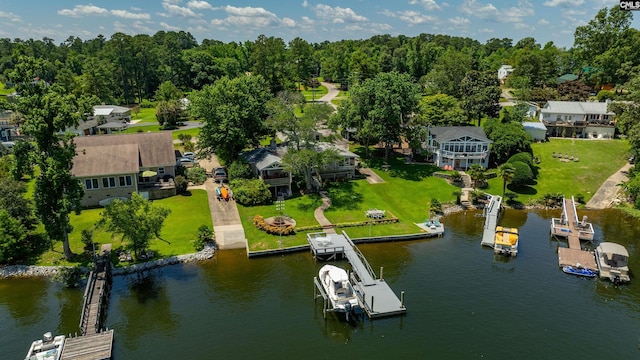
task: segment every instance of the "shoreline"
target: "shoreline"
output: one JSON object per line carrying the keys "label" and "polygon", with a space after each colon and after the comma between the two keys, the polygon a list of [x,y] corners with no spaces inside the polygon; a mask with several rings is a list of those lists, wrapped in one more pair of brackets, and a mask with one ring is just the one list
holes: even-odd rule
{"label": "shoreline", "polygon": [[[215,255],[216,249],[211,246],[207,246],[201,252],[171,256],[166,258],[149,261],[142,263],[133,264],[125,267],[118,268],[114,268],[112,272],[114,276],[118,276],[127,275],[132,273],[141,272],[161,267],[183,263],[187,263],[211,259]],[[61,268],[71,268],[71,266],[48,266],[26,265],[8,265],[0,267],[0,279],[24,278],[41,277],[51,278],[57,274]],[[88,274],[90,270],[86,267],[83,268],[84,273]]]}

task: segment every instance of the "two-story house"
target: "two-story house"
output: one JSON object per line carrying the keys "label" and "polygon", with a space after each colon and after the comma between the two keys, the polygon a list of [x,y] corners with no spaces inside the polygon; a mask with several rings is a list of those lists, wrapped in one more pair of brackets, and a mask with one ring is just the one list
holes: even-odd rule
{"label": "two-story house", "polygon": [[438,166],[443,168],[448,167],[458,170],[468,170],[473,164],[478,164],[487,169],[489,161],[489,149],[491,142],[487,137],[484,131],[481,127],[469,126],[451,126],[449,127],[432,127],[428,128],[428,139],[425,145],[426,149],[430,151],[433,162]]}
{"label": "two-story house", "polygon": [[605,138],[613,138],[615,131],[615,113],[608,111],[608,102],[586,102],[564,101],[550,101],[541,109],[539,120],[546,126],[548,136],[553,137]]}
{"label": "two-story house", "polygon": [[505,84],[506,79],[515,69],[510,65],[502,65],[498,70],[498,78],[501,84]]}
{"label": "two-story house", "polygon": [[108,203],[110,199],[119,198],[129,198],[134,191],[152,200],[176,195],[176,189],[173,180],[175,176],[175,155],[171,133],[167,132],[114,135],[82,136],[74,138],[76,149],[76,155],[73,162],[72,174],[78,178],[84,187],[85,193],[81,203],[85,207],[94,207]]}

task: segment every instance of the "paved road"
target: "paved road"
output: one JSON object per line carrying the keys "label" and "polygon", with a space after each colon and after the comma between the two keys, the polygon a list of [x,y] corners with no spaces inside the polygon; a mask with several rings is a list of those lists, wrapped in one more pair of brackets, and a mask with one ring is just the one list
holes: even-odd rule
{"label": "paved road", "polygon": [[615,199],[620,189],[619,184],[624,181],[628,181],[627,172],[631,167],[631,164],[627,163],[619,170],[608,178],[601,186],[591,199],[586,203],[586,208],[595,209],[604,209],[610,207]]}
{"label": "paved road", "polygon": [[337,88],[336,84],[324,82],[320,83],[327,88],[328,92],[328,93],[323,96],[316,101],[323,102],[324,102],[330,105],[335,109],[337,109],[337,106],[331,102],[339,93],[339,89]]}

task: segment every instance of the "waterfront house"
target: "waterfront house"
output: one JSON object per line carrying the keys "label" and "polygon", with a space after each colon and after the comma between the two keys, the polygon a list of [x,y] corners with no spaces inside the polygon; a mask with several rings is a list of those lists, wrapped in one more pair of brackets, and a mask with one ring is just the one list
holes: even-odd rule
{"label": "waterfront house", "polygon": [[534,141],[546,141],[547,130],[546,126],[542,122],[536,121],[530,122],[523,122],[522,124],[526,133],[529,134]]}
{"label": "waterfront house", "polygon": [[431,154],[431,158],[436,165],[440,167],[449,167],[459,170],[468,170],[473,164],[478,164],[485,168],[488,167],[490,141],[481,127],[469,126],[452,126],[448,127],[432,127],[428,128],[428,138],[427,142],[424,146]]}
{"label": "waterfront house", "polygon": [[176,194],[176,189],[173,180],[175,176],[175,155],[171,133],[167,132],[113,135],[81,136],[74,138],[76,149],[72,171],[73,175],[78,177],[84,187],[85,192],[82,202],[82,207],[94,207],[111,198],[129,198],[134,191],[151,200],[172,196]]}
{"label": "waterfront house", "polygon": [[550,101],[541,109],[539,119],[547,127],[547,135],[553,137],[568,137],[609,139],[614,137],[615,127],[615,114],[608,110],[608,102],[588,102],[566,101]]}

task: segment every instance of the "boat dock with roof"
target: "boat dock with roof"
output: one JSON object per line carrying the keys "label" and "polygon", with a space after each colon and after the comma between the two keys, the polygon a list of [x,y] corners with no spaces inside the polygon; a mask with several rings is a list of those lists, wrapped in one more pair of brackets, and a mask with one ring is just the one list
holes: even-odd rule
{"label": "boat dock with roof", "polygon": [[552,218],[551,225],[551,234],[556,237],[568,238],[568,247],[558,247],[559,267],[568,266],[581,267],[596,271],[598,270],[594,253],[590,251],[582,250],[581,244],[580,240],[593,241],[594,237],[594,230],[592,224],[586,221],[587,217],[583,216],[582,221],[578,221],[578,218],[574,198],[569,199],[563,197],[563,210],[560,218]]}
{"label": "boat dock with roof", "polygon": [[346,258],[351,265],[353,270],[350,276],[351,281],[361,306],[370,318],[375,318],[402,314],[406,312],[404,304],[404,292],[402,292],[400,300],[382,277],[382,267],[380,273],[380,278],[378,278],[366,259],[346,233],[336,234],[321,232],[308,234],[307,236],[313,256],[317,259],[325,260],[342,259]]}

